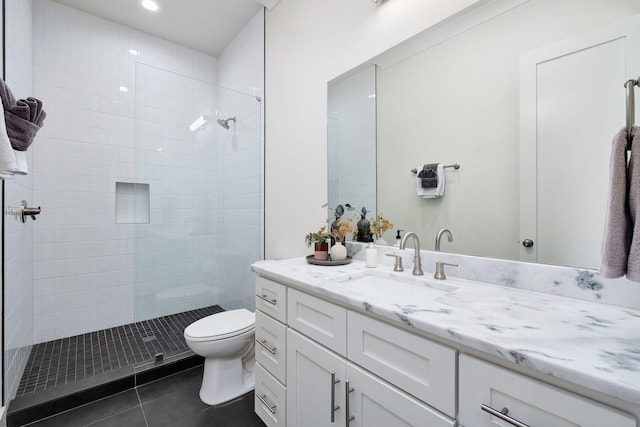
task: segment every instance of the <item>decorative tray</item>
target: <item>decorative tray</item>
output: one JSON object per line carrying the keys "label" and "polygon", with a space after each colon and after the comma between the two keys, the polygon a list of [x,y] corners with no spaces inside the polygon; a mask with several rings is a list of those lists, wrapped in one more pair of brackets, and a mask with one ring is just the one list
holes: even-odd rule
{"label": "decorative tray", "polygon": [[344,265],[348,264],[352,262],[352,257],[348,256],[347,257],[347,258],[343,260],[339,260],[335,261],[330,259],[328,260],[320,260],[314,259],[314,255],[310,255],[306,257],[307,262],[314,265],[329,266],[335,266]]}

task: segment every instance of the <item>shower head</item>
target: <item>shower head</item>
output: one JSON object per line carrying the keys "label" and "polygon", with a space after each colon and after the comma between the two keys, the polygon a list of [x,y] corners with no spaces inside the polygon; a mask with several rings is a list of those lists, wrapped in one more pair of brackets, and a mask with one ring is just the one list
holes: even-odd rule
{"label": "shower head", "polygon": [[218,119],[217,121],[219,125],[226,129],[229,129],[230,127],[228,122],[231,121],[236,122],[236,117],[229,117],[231,118],[223,119]]}

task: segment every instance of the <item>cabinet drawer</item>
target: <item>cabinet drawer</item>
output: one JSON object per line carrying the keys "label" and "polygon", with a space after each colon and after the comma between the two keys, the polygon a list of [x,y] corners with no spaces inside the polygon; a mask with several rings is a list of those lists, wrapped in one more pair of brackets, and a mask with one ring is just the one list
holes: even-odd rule
{"label": "cabinet drawer", "polygon": [[501,425],[512,425],[506,421],[502,421],[482,409],[482,405],[493,408],[499,412],[506,408],[508,416],[532,427],[544,426],[565,427],[601,427],[605,426],[628,427],[636,427],[636,422],[634,417],[616,409],[484,361],[465,355],[461,355],[459,363],[460,393],[459,421],[461,427],[477,427]]}
{"label": "cabinet drawer", "polygon": [[456,350],[387,324],[367,317],[355,312],[348,311],[348,359],[373,372],[385,380],[454,418],[456,411]]}
{"label": "cabinet drawer", "polygon": [[287,288],[283,285],[260,276],[256,276],[256,309],[261,311],[281,322],[286,324]]}
{"label": "cabinet drawer", "polygon": [[261,312],[256,310],[255,317],[256,315],[255,335],[256,341],[255,354],[256,360],[278,380],[282,383],[286,385],[286,379],[285,375],[286,371],[286,326]]}
{"label": "cabinet drawer", "polygon": [[287,316],[289,325],[305,335],[324,345],[342,356],[346,356],[346,309],[290,288],[288,296],[289,300]]}
{"label": "cabinet drawer", "polygon": [[258,363],[255,364],[255,404],[254,408],[256,413],[268,427],[279,426],[286,426],[286,388],[274,378]]}

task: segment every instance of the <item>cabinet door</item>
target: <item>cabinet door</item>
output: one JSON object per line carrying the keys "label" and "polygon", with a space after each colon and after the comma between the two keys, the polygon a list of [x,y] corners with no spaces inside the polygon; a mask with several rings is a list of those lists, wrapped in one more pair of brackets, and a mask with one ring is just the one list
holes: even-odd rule
{"label": "cabinet door", "polygon": [[354,312],[348,311],[348,359],[369,370],[385,380],[452,417],[456,416],[456,350]]}
{"label": "cabinet door", "polygon": [[345,409],[349,409],[346,416],[354,418],[348,423],[349,427],[399,427],[403,426],[438,427],[451,427],[455,425],[455,420],[437,412],[425,404],[394,387],[378,379],[372,375],[348,363],[347,370],[348,383],[343,386],[345,394],[347,385],[351,391],[348,395],[348,404],[345,400]]}
{"label": "cabinet door", "polygon": [[292,330],[288,328],[287,333],[287,425],[302,427],[325,427],[331,425],[345,426],[344,396],[345,364],[344,360],[329,351]]}
{"label": "cabinet door", "polygon": [[461,355],[459,359],[459,421],[461,427],[486,427],[500,425],[518,425],[504,421],[482,409],[490,407],[528,426],[537,427],[551,426],[556,427],[637,427],[634,417],[618,410],[492,364],[466,355]]}

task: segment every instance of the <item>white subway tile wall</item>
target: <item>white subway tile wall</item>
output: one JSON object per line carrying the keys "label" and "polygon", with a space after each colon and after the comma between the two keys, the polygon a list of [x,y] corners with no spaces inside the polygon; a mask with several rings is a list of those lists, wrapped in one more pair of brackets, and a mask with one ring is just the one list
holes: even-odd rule
{"label": "white subway tile wall", "polygon": [[[32,300],[33,290],[32,284],[33,234],[33,222],[30,218],[26,224],[12,216],[5,214],[3,218],[5,225],[5,274],[4,289],[5,309],[4,316],[5,338],[4,347],[5,367],[4,388],[7,401],[14,397],[31,349],[33,338]],[[33,95],[32,78],[32,60],[33,2],[29,0],[6,0],[5,5],[5,65],[6,69],[5,80],[17,99]],[[38,201],[32,199],[32,190],[33,180],[31,175],[19,176],[5,181],[5,203],[7,207],[19,207],[22,200],[26,200],[30,206],[37,206]],[[33,143],[38,145],[43,143],[43,138],[38,134]],[[31,149],[27,153],[28,163],[32,165]]]}

